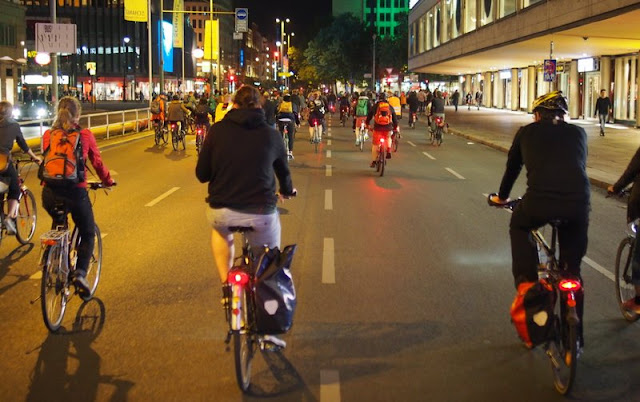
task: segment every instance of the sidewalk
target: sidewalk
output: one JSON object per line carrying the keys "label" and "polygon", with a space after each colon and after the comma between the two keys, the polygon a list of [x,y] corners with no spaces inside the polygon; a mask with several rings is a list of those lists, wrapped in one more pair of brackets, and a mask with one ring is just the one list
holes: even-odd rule
{"label": "sidewalk", "polygon": [[[582,126],[586,131],[588,138],[588,149],[587,172],[593,186],[604,188],[613,183],[619,178],[640,145],[640,129],[633,128],[616,124],[606,124],[605,137],[599,136],[599,126],[596,118],[585,120],[570,120],[571,123]],[[466,106],[458,108],[457,113],[452,106],[447,106],[446,111],[446,119],[449,124],[449,132],[466,138],[477,143],[481,143],[505,152],[509,150],[514,136],[519,127],[531,123],[533,119],[532,115],[526,113],[484,108],[467,110]],[[425,123],[426,117],[419,116],[421,122]]]}

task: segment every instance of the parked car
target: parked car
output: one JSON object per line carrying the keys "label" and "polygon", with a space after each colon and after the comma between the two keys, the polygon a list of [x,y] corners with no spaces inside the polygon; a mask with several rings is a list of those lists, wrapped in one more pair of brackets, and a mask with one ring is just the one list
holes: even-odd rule
{"label": "parked car", "polygon": [[19,105],[15,105],[13,111],[13,118],[18,121],[25,121],[43,119],[51,118],[54,114],[53,105],[49,103],[42,100],[37,100]]}

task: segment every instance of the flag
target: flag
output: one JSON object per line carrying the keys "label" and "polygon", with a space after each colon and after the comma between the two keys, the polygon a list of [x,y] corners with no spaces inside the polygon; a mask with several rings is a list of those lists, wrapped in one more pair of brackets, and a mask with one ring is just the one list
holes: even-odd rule
{"label": "flag", "polygon": [[[173,48],[183,48],[184,19],[184,13],[180,12],[173,12]],[[174,0],[174,4],[173,11],[183,11],[183,0]]]}
{"label": "flag", "polygon": [[208,60],[218,60],[219,46],[219,25],[218,20],[205,20],[205,30],[204,53],[204,58]]}

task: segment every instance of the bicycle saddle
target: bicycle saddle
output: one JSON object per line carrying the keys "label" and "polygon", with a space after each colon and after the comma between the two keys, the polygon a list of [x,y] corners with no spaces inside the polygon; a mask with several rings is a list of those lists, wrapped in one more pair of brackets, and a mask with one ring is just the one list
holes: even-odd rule
{"label": "bicycle saddle", "polygon": [[552,227],[556,227],[562,226],[568,223],[568,219],[563,219],[557,218],[559,219],[552,219],[548,221],[548,224],[552,226]]}
{"label": "bicycle saddle", "polygon": [[242,233],[249,232],[254,230],[253,227],[235,226],[231,226],[227,228],[232,232]]}

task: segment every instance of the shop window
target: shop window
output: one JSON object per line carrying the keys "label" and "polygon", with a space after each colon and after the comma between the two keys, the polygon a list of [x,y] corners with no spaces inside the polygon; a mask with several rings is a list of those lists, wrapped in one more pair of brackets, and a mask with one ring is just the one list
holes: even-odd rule
{"label": "shop window", "polygon": [[523,8],[525,8],[540,2],[543,0],[523,0]]}

